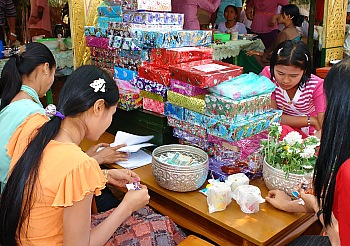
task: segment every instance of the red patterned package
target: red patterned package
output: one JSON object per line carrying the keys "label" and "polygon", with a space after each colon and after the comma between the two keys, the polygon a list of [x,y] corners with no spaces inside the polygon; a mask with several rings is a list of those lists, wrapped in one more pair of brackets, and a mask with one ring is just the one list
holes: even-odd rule
{"label": "red patterned package", "polygon": [[168,69],[161,68],[153,66],[148,63],[144,63],[144,64],[138,67],[138,76],[142,78],[150,80],[166,86],[169,86],[170,84],[170,73]]}

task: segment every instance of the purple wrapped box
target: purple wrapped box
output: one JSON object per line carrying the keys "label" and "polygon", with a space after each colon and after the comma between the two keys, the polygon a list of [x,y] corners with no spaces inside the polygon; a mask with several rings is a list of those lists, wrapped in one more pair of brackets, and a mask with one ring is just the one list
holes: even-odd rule
{"label": "purple wrapped box", "polygon": [[86,36],[86,46],[91,47],[96,47],[108,49],[109,47],[109,39],[107,38],[102,38],[91,36]]}
{"label": "purple wrapped box", "polygon": [[167,87],[163,85],[158,83],[144,78],[140,78],[139,76],[135,76],[133,80],[130,83],[136,87],[142,90],[149,91],[147,92],[152,92],[159,95],[163,97],[166,97],[167,91]]}
{"label": "purple wrapped box", "polygon": [[207,89],[203,89],[199,87],[174,79],[170,79],[171,89],[172,91],[185,95],[189,96],[193,96],[200,95],[208,93],[208,91]]}
{"label": "purple wrapped box", "polygon": [[150,12],[145,11],[141,11],[139,12],[127,12],[123,13],[123,22],[132,23],[144,24],[167,25],[183,25],[184,23],[184,14],[172,13]]}

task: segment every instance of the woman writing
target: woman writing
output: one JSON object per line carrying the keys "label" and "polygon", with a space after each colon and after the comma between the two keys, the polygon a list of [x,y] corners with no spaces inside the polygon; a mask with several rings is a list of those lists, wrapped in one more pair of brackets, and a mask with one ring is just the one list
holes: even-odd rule
{"label": "woman writing", "polygon": [[283,111],[281,124],[285,130],[281,137],[283,138],[286,133],[293,130],[297,131],[305,137],[317,133],[317,136],[320,136],[325,109],[325,98],[323,88],[323,79],[311,74],[312,63],[311,59],[311,55],[305,43],[301,41],[293,41],[287,40],[278,45],[272,54],[270,62],[270,67],[265,67],[261,74],[271,79],[277,86],[271,97],[271,107]]}
{"label": "woman writing", "polygon": [[[6,147],[9,139],[17,128],[27,117],[33,114],[38,113],[45,115],[45,111],[39,99],[44,96],[51,86],[53,82],[56,68],[56,63],[53,54],[44,44],[33,42],[21,47],[19,54],[11,57],[4,67],[0,81],[0,132],[1,136],[0,141],[0,194],[6,183],[10,160]],[[101,164],[115,163],[117,161],[127,160],[128,154],[116,150],[123,146],[109,147],[106,143],[101,143],[90,148],[86,153],[94,158]],[[108,189],[104,189],[103,194],[96,201],[98,211],[105,211],[116,206],[119,202]],[[100,147],[107,147],[99,152],[95,151]]]}
{"label": "woman writing", "polygon": [[[108,212],[108,217],[97,222],[91,221],[91,203],[93,194],[99,195],[107,182],[112,178],[108,172],[102,173],[97,161],[82,152],[78,145],[84,137],[95,142],[110,125],[119,97],[118,89],[114,81],[107,73],[95,66],[82,66],[73,72],[65,83],[60,94],[58,107],[51,110],[52,119],[48,121],[42,114],[35,114],[27,118],[25,122],[18,128],[9,142],[9,153],[12,158],[9,178],[2,196],[0,204],[0,244],[5,245],[46,245],[50,244],[59,245],[103,245],[109,240],[115,244],[127,243],[123,235],[128,231],[128,227],[117,230],[126,219],[135,211],[146,205],[149,199],[147,187],[140,185],[140,190],[131,190],[127,192],[119,206]],[[156,241],[161,234],[172,245],[182,240],[183,236],[171,221],[162,216],[156,219],[149,220],[145,227],[153,229],[150,240]],[[137,175],[128,170],[118,176],[114,174],[113,183],[121,187],[133,180],[134,182],[138,179]],[[168,227],[160,226],[156,228],[151,226],[156,220],[160,224],[163,220]],[[28,138],[32,139],[27,147],[16,142],[25,142]],[[155,214],[148,209],[143,216]],[[44,123],[37,131],[38,121]],[[143,215],[138,215],[134,220],[139,220]],[[137,244],[139,238],[133,238]],[[145,232],[139,234],[141,239]],[[90,228],[92,222],[95,226]]]}

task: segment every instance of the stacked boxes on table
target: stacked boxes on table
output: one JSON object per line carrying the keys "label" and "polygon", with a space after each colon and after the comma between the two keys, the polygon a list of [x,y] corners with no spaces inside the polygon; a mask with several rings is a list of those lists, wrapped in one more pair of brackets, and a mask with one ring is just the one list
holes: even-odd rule
{"label": "stacked boxes on table", "polygon": [[[174,65],[170,65],[171,81],[172,86],[168,93],[168,101],[166,105],[165,113],[168,117],[168,124],[174,127],[174,135],[180,139],[180,143],[193,145],[202,148],[215,157],[211,161],[211,170],[215,175],[214,169],[223,165],[231,164],[237,159],[244,159],[249,163],[245,166],[240,166],[240,171],[245,172],[251,179],[261,175],[260,166],[256,166],[259,155],[257,154],[260,140],[264,136],[264,132],[272,122],[279,122],[281,115],[281,111],[270,110],[270,95],[274,88],[272,81],[269,82],[271,86],[266,86],[258,92],[255,91],[242,97],[237,97],[238,93],[232,98],[222,96],[221,93],[212,93],[205,90],[216,91],[212,89],[221,86],[218,84],[236,83],[242,72],[242,68],[213,60],[204,60]],[[237,146],[241,148],[237,153],[235,148],[230,149],[230,146]],[[227,142],[229,145],[222,144]],[[219,178],[216,174],[215,178]]]}

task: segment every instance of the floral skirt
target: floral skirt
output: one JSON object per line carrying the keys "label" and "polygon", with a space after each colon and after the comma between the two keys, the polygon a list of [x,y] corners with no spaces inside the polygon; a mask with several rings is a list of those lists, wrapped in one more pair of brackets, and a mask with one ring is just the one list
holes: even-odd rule
{"label": "floral skirt", "polygon": [[[131,216],[120,225],[105,245],[108,246],[117,245],[139,246],[174,245],[179,244],[186,236],[184,232],[168,217],[156,213],[150,208],[147,206],[137,211],[133,212]],[[96,226],[100,223],[112,213],[114,209],[97,214],[91,215],[91,223],[92,228]]]}

